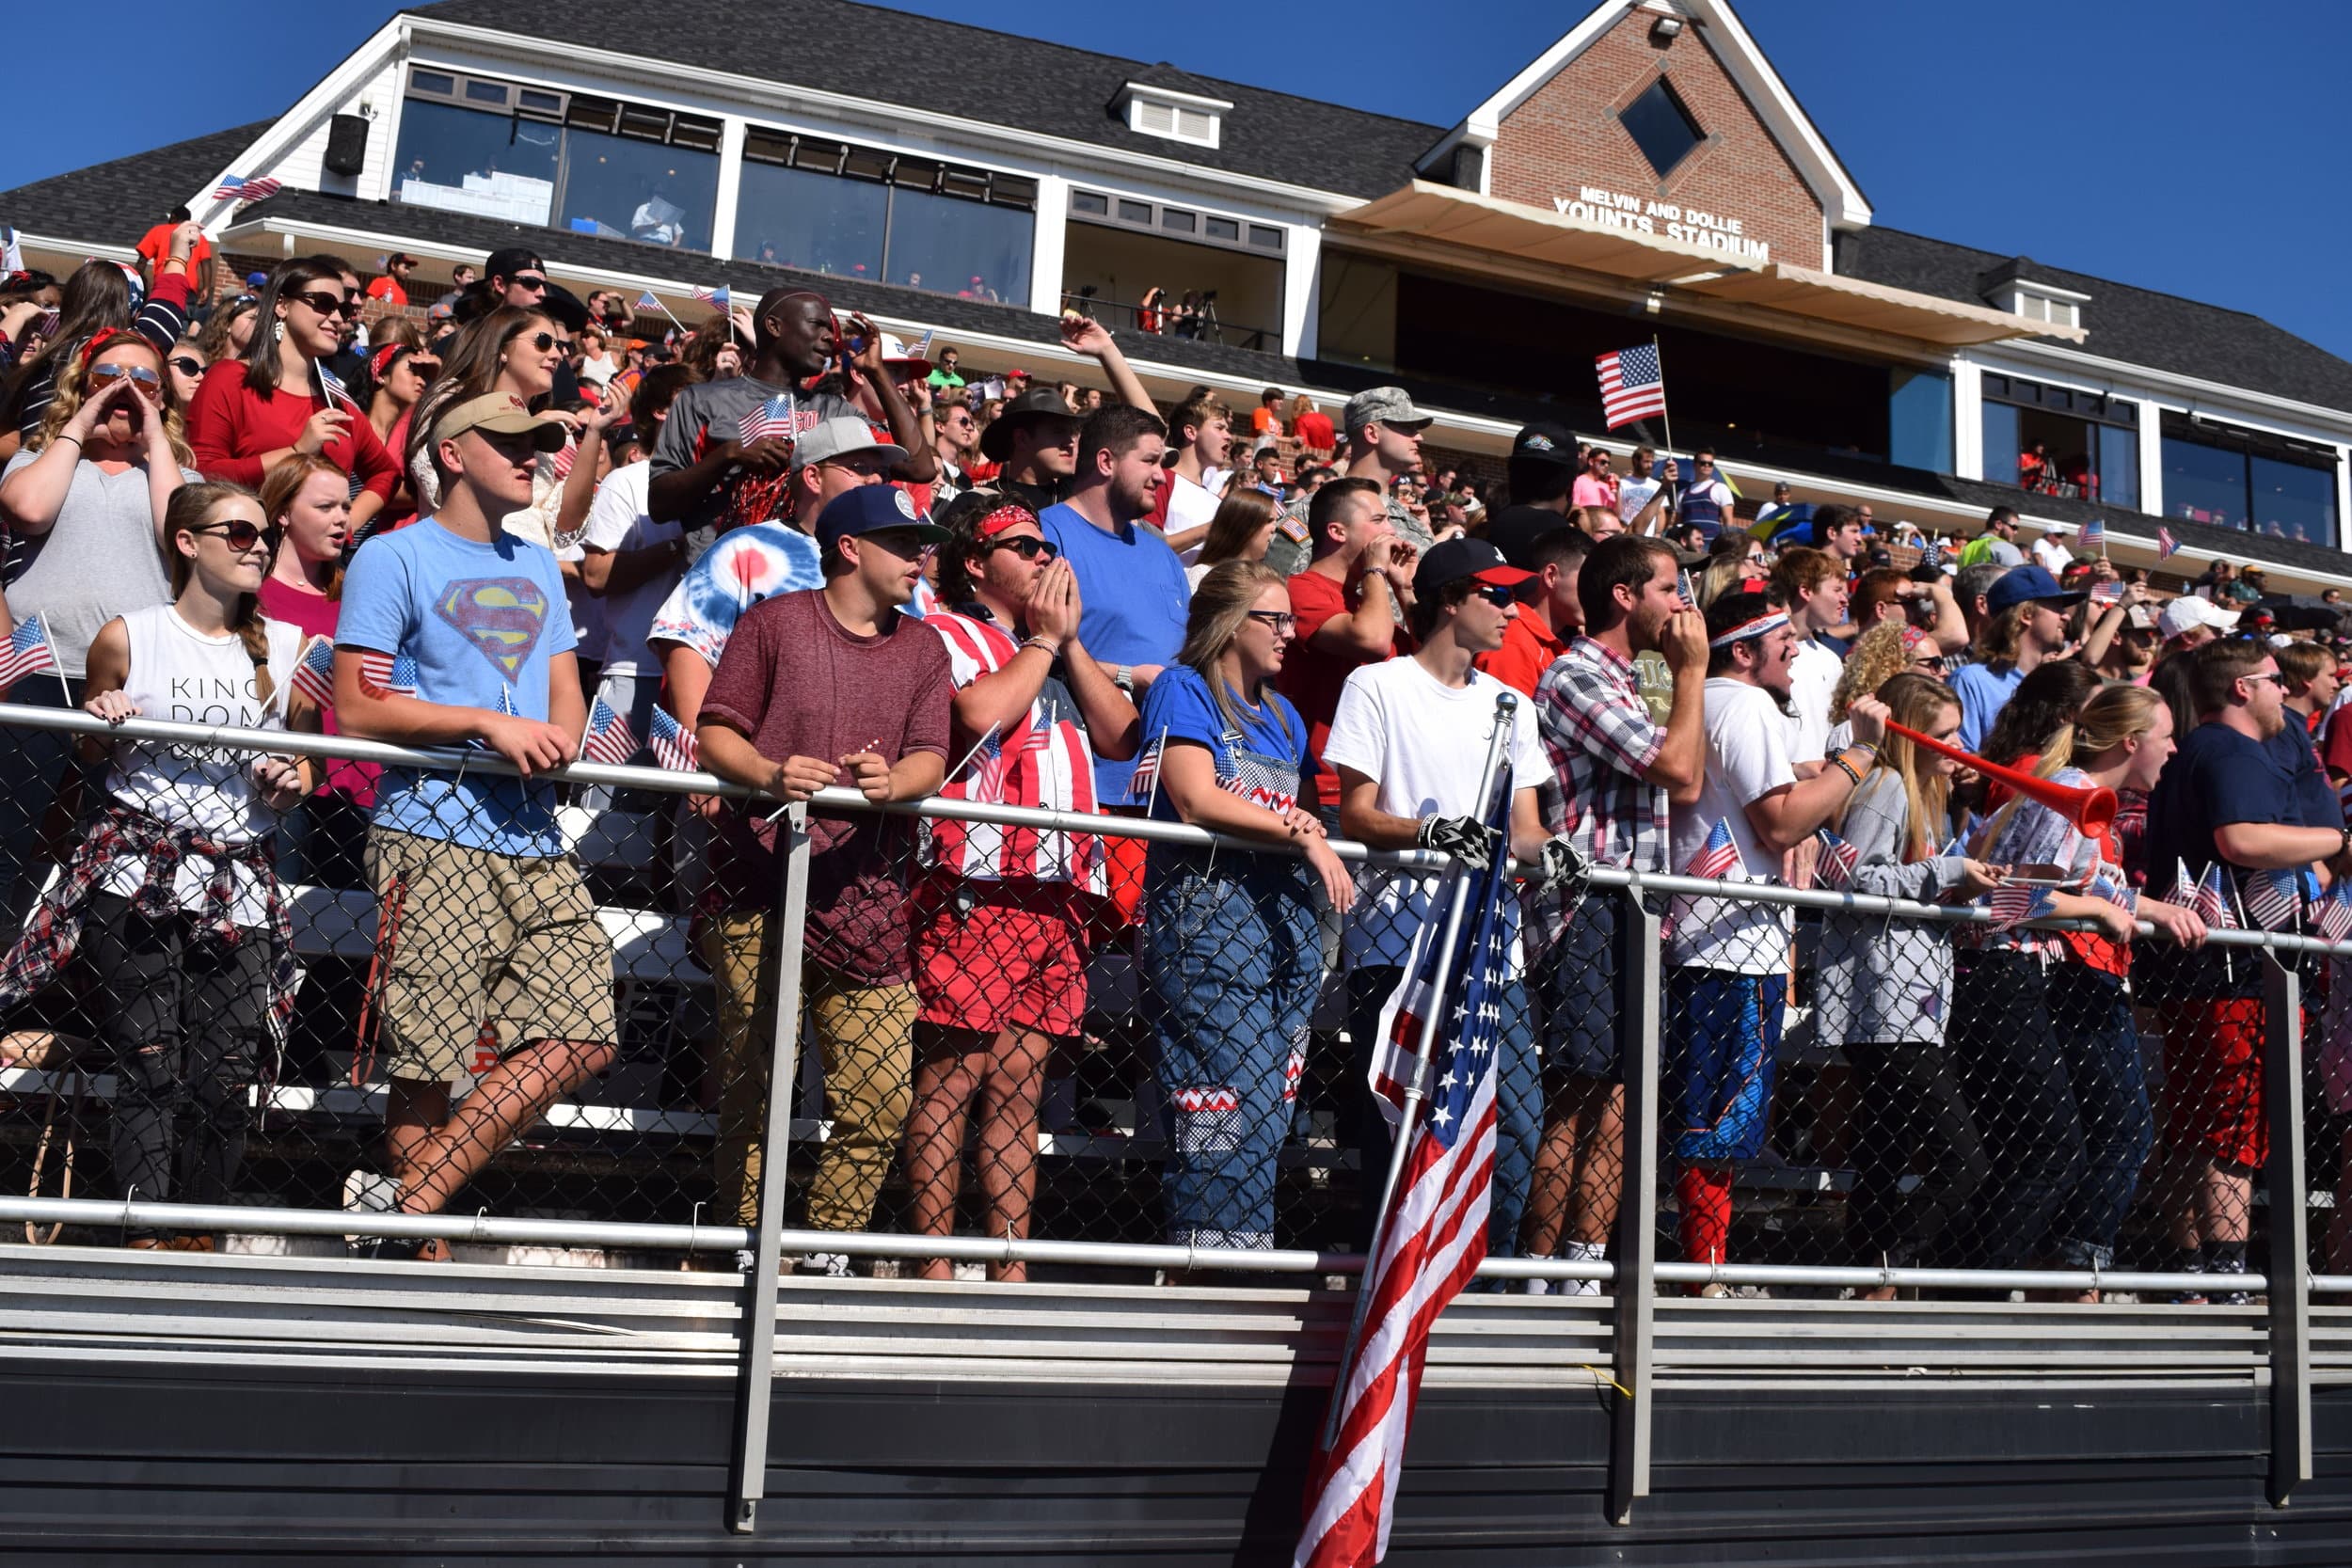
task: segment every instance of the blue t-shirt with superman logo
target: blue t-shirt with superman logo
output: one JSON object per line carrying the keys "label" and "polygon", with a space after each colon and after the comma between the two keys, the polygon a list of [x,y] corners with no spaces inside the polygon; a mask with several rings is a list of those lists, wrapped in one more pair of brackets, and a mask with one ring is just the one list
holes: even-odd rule
{"label": "blue t-shirt with superman logo", "polygon": [[[498,710],[503,701],[521,716],[544,721],[549,717],[549,660],[576,645],[560,567],[547,548],[504,532],[486,545],[459,537],[428,517],[370,541],[354,556],[343,588],[336,630],[337,647],[404,657],[414,665],[415,696],[431,703]],[[485,772],[463,775],[387,768],[372,819],[377,826],[503,854],[547,857],[564,852],[554,817],[554,785]]]}

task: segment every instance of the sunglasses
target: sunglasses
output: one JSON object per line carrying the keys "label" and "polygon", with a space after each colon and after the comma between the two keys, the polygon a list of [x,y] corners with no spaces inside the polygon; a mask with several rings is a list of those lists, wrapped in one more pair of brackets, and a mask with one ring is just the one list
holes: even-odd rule
{"label": "sunglasses", "polygon": [[1060,555],[1057,546],[1041,537],[1025,537],[993,541],[988,547],[992,550],[1004,549],[1013,550],[1026,562],[1041,559],[1050,562]]}
{"label": "sunglasses", "polygon": [[534,350],[544,353],[559,347],[565,355],[573,351],[573,342],[569,340],[562,340],[548,332],[541,331],[525,340]]}
{"label": "sunglasses", "polygon": [[1513,588],[1496,584],[1479,583],[1474,586],[1470,596],[1481,599],[1496,608],[1508,608],[1517,601]]}
{"label": "sunglasses", "polygon": [[298,301],[321,316],[352,315],[358,313],[361,305],[360,299],[319,291],[295,293],[286,296]]}
{"label": "sunglasses", "polygon": [[1260,611],[1252,610],[1246,612],[1248,618],[1267,626],[1279,634],[1295,631],[1298,618],[1296,614],[1290,612]]}
{"label": "sunglasses", "polygon": [[116,363],[92,366],[87,373],[87,382],[93,387],[110,385],[127,378],[141,388],[151,390],[160,388],[161,379],[158,372],[146,367]]}
{"label": "sunglasses", "polygon": [[200,534],[220,534],[233,552],[243,553],[250,550],[266,539],[274,548],[278,533],[276,527],[264,529],[246,519],[240,518],[225,524],[201,526],[189,531]]}
{"label": "sunglasses", "polygon": [[167,360],[168,365],[182,373],[192,377],[200,376],[206,368],[204,362],[191,356],[176,356]]}
{"label": "sunglasses", "polygon": [[543,276],[519,275],[509,278],[510,284],[530,290],[543,292],[548,287],[548,280]]}

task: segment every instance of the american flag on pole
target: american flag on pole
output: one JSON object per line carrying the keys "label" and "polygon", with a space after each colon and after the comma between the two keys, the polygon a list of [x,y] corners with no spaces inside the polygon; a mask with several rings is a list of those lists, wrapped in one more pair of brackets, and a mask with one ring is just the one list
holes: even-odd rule
{"label": "american flag on pole", "polygon": [[339,404],[356,412],[361,411],[358,403],[343,382],[323,360],[314,362],[326,398],[331,404]]}
{"label": "american flag on pole", "polygon": [[[1508,858],[1498,854],[1486,870],[1450,869],[1434,908],[1450,909],[1458,877],[1472,879],[1460,929],[1430,1064],[1429,1097],[1405,1130],[1403,1168],[1366,1269],[1360,1332],[1334,1384],[1331,1415],[1311,1465],[1305,1522],[1295,1555],[1295,1568],[1353,1568],[1380,1561],[1387,1548],[1401,1466],[1432,1325],[1485,1258],[1496,1144],[1496,1058],[1502,1045],[1502,1003],[1512,942]],[[1416,937],[1407,983],[1390,1006],[1399,1014],[1391,1042],[1408,1027],[1417,1051],[1422,1011],[1434,992],[1443,929],[1435,918]],[[1510,792],[1508,768],[1501,769],[1484,819],[1498,832],[1508,833]],[[1403,1085],[1382,1105],[1401,1120]]]}
{"label": "american flag on pole", "polygon": [[1664,414],[1665,406],[1661,368],[1656,344],[1634,347],[1599,356],[1597,362],[1606,426],[1613,430],[1648,416]]}
{"label": "american flag on pole", "polygon": [[2097,547],[2104,550],[2105,543],[2104,519],[2093,517],[2081,525],[2080,535],[2080,545],[2086,548]]}
{"label": "american flag on pole", "polygon": [[633,309],[641,310],[661,309],[660,302],[650,289],[642,292]]}
{"label": "american flag on pole", "polygon": [[291,689],[302,695],[322,711],[333,708],[333,676],[334,648],[330,638],[321,635],[312,637],[304,648],[290,680]]}
{"label": "american flag on pole", "polygon": [[[521,717],[511,684],[502,681],[495,711],[503,717]],[[465,745],[471,749],[487,751],[494,750],[487,741],[478,736],[466,740]]]}
{"label": "american flag on pole", "polygon": [[2156,538],[2158,548],[2158,562],[2163,561],[2178,551],[2181,546],[2166,527],[2160,525],[2156,531]]}
{"label": "american flag on pole", "polygon": [[1944,549],[1939,536],[1931,536],[1924,546],[1922,554],[1922,563],[1928,567],[1940,569],[1944,563]]}
{"label": "american flag on pole", "polygon": [[215,193],[215,199],[230,199],[247,201],[260,201],[275,194],[282,188],[282,181],[265,177],[247,180],[234,175],[224,177]]}
{"label": "american flag on pole", "polygon": [[2193,910],[2209,928],[2224,930],[2240,928],[2234,914],[2221,862],[2214,862],[2204,878],[2196,884],[2190,902]]}
{"label": "american flag on pole", "polygon": [[2090,601],[2095,604],[2110,605],[2121,601],[2125,591],[2125,585],[2120,582],[2096,582],[2089,591]]}
{"label": "american flag on pole", "polygon": [[1696,879],[1724,879],[1736,870],[1745,875],[1743,859],[1726,820],[1720,817],[1704,843],[1684,869],[1683,875]]}
{"label": "american flag on pole", "polygon": [[663,709],[656,705],[649,720],[649,743],[658,766],[669,770],[690,772],[700,771],[698,744],[692,732]]}
{"label": "american flag on pole", "polygon": [[616,767],[626,765],[636,753],[638,743],[625,718],[616,711],[598,694],[593,699],[580,747],[580,754],[586,761]]}
{"label": "american flag on pole", "polygon": [[1679,574],[1678,594],[1683,608],[1694,610],[1699,608],[1694,587],[1690,572],[1686,569]]}
{"label": "american flag on pole", "polygon": [[794,413],[792,400],[788,394],[780,392],[773,395],[744,414],[739,423],[740,440],[747,445],[770,436],[790,436],[794,435]]}
{"label": "american flag on pole", "polygon": [[2319,935],[2330,942],[2341,942],[2352,937],[2352,885],[2339,880],[2311,907],[2312,921]]}
{"label": "american flag on pole", "polygon": [[2004,884],[1994,889],[1988,897],[1988,906],[1992,916],[1991,927],[1994,931],[2004,931],[2049,912],[2051,906],[2047,889]]}
{"label": "american flag on pole", "polygon": [[723,284],[714,288],[693,287],[691,295],[697,301],[708,303],[724,311],[731,306],[731,289]]}
{"label": "american flag on pole", "polygon": [[419,686],[417,668],[413,657],[405,654],[396,656],[364,649],[360,654],[360,678],[363,686],[380,694],[416,696]]}
{"label": "american flag on pole", "polygon": [[0,695],[4,695],[26,675],[42,671],[55,671],[59,668],[54,648],[40,616],[33,613],[19,622],[10,634],[4,652],[0,652]]}
{"label": "american flag on pole", "polygon": [[2252,927],[2272,931],[2291,923],[2301,908],[2300,874],[2293,869],[2265,869],[2240,872],[2239,892],[2244,911]]}
{"label": "american flag on pole", "polygon": [[1843,890],[1850,888],[1859,862],[1859,849],[1826,827],[1819,830],[1821,850],[1816,879],[1823,889]]}

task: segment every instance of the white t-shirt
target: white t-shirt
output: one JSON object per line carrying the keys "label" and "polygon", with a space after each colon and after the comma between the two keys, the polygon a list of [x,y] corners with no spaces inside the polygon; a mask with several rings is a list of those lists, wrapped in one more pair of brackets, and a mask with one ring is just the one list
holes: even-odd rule
{"label": "white t-shirt", "polygon": [[1661,488],[1662,482],[1655,478],[1638,478],[1628,476],[1619,480],[1617,509],[1621,519],[1629,527]]}
{"label": "white t-shirt", "polygon": [[[1671,868],[1679,875],[1701,849],[1718,819],[1727,822],[1751,882],[1776,880],[1780,859],[1758,845],[1744,810],[1748,804],[1797,781],[1788,749],[1788,722],[1764,689],[1723,676],[1706,682],[1704,699],[1708,752],[1700,798],[1693,805],[1671,807]],[[1786,969],[1794,919],[1788,907],[1745,901],[1678,897],[1671,901],[1669,963],[1756,974],[1778,973]],[[1736,868],[1726,879],[1742,879]]]}
{"label": "white t-shirt", "polygon": [[[1446,687],[1411,657],[1360,666],[1348,675],[1338,702],[1322,759],[1333,769],[1344,766],[1378,782],[1375,805],[1386,814],[1413,818],[1479,815],[1478,788],[1498,696],[1510,689],[1478,671],[1463,688]],[[1343,938],[1344,950],[1354,964],[1404,966],[1415,931],[1429,916],[1438,876],[1364,867],[1357,873],[1362,896],[1351,912]],[[1523,699],[1515,711],[1508,753],[1514,788],[1536,788],[1549,774],[1531,707]],[[1507,905],[1513,925],[1512,973],[1518,973],[1517,900]]]}
{"label": "white t-shirt", "polygon": [[[582,544],[614,553],[654,546],[684,537],[681,521],[657,522],[648,515],[649,461],[641,460],[612,470],[597,489],[587,518]],[[601,600],[606,636],[598,646],[605,674],[653,674],[660,668],[646,643],[656,615],[683,575],[683,562],[675,569],[664,571],[629,589],[607,594]]]}
{"label": "white t-shirt", "polygon": [[2056,576],[2060,575],[2073,562],[2073,553],[2057,535],[2045,534],[2034,541],[2031,547],[2033,560]]}
{"label": "white t-shirt", "polygon": [[1825,742],[1830,727],[1829,712],[1836,689],[1843,674],[1843,662],[1837,654],[1823,644],[1808,640],[1799,644],[1790,668],[1791,699],[1798,714],[1791,727],[1791,762],[1820,761],[1826,754]]}
{"label": "white t-shirt", "polygon": [[[1213,486],[1196,483],[1170,469],[1167,477],[1171,486],[1166,531],[1171,536],[1194,528],[1206,528],[1221,505]],[[1206,536],[1178,552],[1183,562],[1188,566],[1197,562]],[[1203,475],[1215,484],[1222,484],[1222,470],[1206,470]]]}

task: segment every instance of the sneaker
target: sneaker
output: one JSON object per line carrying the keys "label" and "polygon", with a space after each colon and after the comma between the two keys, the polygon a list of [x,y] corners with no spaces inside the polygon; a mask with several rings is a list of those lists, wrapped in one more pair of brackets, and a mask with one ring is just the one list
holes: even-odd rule
{"label": "sneaker", "polygon": [[[389,1176],[356,1168],[347,1175],[343,1184],[342,1208],[344,1212],[364,1214],[389,1214],[396,1212],[399,1194],[398,1183]],[[372,1258],[381,1255],[383,1241],[380,1237],[345,1234],[346,1248],[354,1257]]]}
{"label": "sneaker", "polygon": [[853,1278],[850,1258],[846,1254],[818,1252],[803,1255],[795,1271],[802,1275],[835,1279]]}
{"label": "sneaker", "polygon": [[[1552,1293],[1554,1282],[1545,1278],[1536,1277],[1524,1280],[1522,1284],[1523,1293],[1533,1296],[1543,1296]],[[1572,1286],[1576,1281],[1567,1281],[1562,1283]]]}
{"label": "sneaker", "polygon": [[1569,1296],[1597,1297],[1602,1294],[1601,1282],[1597,1278],[1583,1277],[1555,1281],[1555,1293]]}

